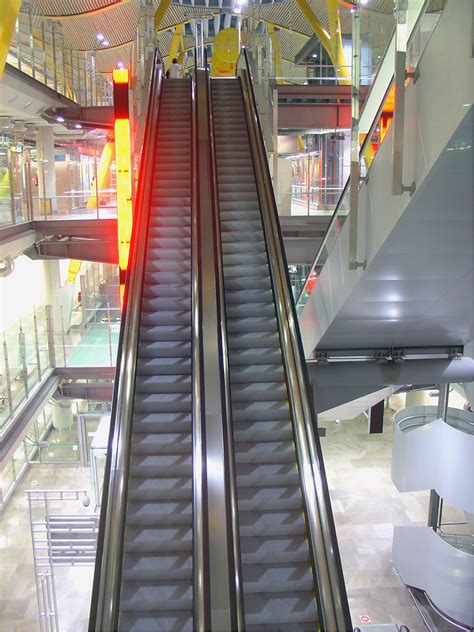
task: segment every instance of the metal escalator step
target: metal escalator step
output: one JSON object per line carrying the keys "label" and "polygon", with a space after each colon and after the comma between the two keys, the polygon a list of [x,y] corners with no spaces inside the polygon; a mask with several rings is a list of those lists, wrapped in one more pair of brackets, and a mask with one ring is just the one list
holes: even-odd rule
{"label": "metal escalator step", "polygon": [[181,217],[158,215],[153,215],[150,218],[149,234],[154,234],[162,228],[181,228],[186,229],[191,226],[191,217]]}
{"label": "metal escalator step", "polygon": [[191,237],[182,237],[178,238],[174,237],[158,236],[160,237],[149,236],[147,244],[148,249],[161,249],[159,248],[168,249],[189,249],[191,246]]}
{"label": "metal escalator step", "polygon": [[157,272],[167,272],[173,274],[188,273],[191,269],[191,264],[190,260],[185,258],[182,261],[161,259],[155,260],[148,257],[146,262],[145,271],[146,274],[151,274]]}
{"label": "metal escalator step", "polygon": [[130,465],[130,474],[136,476],[148,476],[153,477],[164,476],[168,476],[172,473],[177,476],[192,476],[192,458],[190,454],[162,454],[158,455],[138,454],[132,454]]}
{"label": "metal escalator step", "polygon": [[175,324],[183,326],[191,324],[191,314],[186,310],[178,310],[174,311],[161,312],[151,312],[143,313],[141,321],[143,325],[149,326],[162,325],[171,325]]}
{"label": "metal escalator step", "polygon": [[126,552],[160,552],[192,552],[192,548],[193,536],[191,527],[184,527],[159,527],[158,528],[148,527],[141,528],[137,527],[128,527],[126,530],[124,547]]}
{"label": "metal escalator step", "polygon": [[128,495],[128,499],[132,500],[151,501],[161,502],[166,500],[191,502],[192,498],[192,483],[190,477],[170,477],[165,478],[161,477],[152,478],[148,477],[131,476],[129,480]]}
{"label": "metal escalator step", "polygon": [[[273,348],[260,348],[256,349],[251,349],[233,350],[231,354],[231,364],[245,364],[249,365],[254,364],[281,364],[282,360],[280,350]],[[250,315],[255,315],[263,313],[268,316],[273,315],[274,308],[273,304],[263,303],[254,303],[241,305],[231,306],[226,308],[227,318],[240,318],[245,312]]]}
{"label": "metal escalator step", "polygon": [[178,374],[183,375],[191,375],[191,359],[186,356],[181,357],[154,357],[150,358],[144,357],[138,358],[137,367],[137,374],[142,376],[149,375],[174,375]]}
{"label": "metal escalator step", "polygon": [[[240,488],[249,487],[251,488],[262,487],[266,488],[275,486],[276,487],[280,487],[284,485],[291,486],[300,486],[300,479],[297,471],[290,474],[276,475],[272,474],[266,476],[258,473],[246,475],[237,475],[237,482]],[[275,437],[276,440],[287,440],[287,437],[283,433],[280,435]]]}
{"label": "metal escalator step", "polygon": [[178,630],[181,632],[192,632],[193,628],[193,611],[178,611],[164,610],[160,612],[158,618],[156,612],[149,613],[147,612],[125,612],[120,614],[118,632],[150,632]]}
{"label": "metal escalator step", "polygon": [[163,611],[186,611],[191,612],[193,607],[192,592],[191,586],[186,586],[187,589],[178,590],[175,586],[170,585],[168,581],[160,583],[150,582],[135,582],[127,581],[122,588],[120,611],[133,613],[137,611],[143,613],[145,612],[159,614]]}
{"label": "metal escalator step", "polygon": [[189,238],[191,234],[190,221],[189,221],[187,226],[180,225],[178,226],[151,226],[149,229],[149,236],[153,238]]}
{"label": "metal escalator step", "polygon": [[131,501],[127,503],[127,513],[126,524],[139,527],[150,526],[188,526],[192,521],[192,507],[191,503],[182,502],[176,503],[146,503],[138,501]]}
{"label": "metal escalator step", "polygon": [[233,243],[237,242],[241,243],[250,244],[253,242],[264,243],[264,235],[260,225],[258,228],[250,231],[238,229],[232,229],[224,223],[222,225],[222,231],[221,238],[224,247],[228,242]]}
{"label": "metal escalator step", "polygon": [[144,285],[159,284],[165,284],[181,286],[186,284],[190,285],[191,281],[191,270],[175,271],[167,271],[163,270],[163,271],[150,272],[146,271],[144,277]]}
{"label": "metal escalator step", "polygon": [[245,402],[237,401],[233,402],[232,409],[232,415],[235,422],[254,421],[284,421],[290,419],[290,415],[289,406],[287,400],[275,401],[260,401],[257,399],[254,401]]}
{"label": "metal escalator step", "polygon": [[192,556],[187,553],[180,553],[182,554],[172,555],[167,554],[157,555],[125,554],[122,569],[122,578],[126,581],[163,581],[190,580],[192,573]]}
{"label": "metal escalator step", "polygon": [[163,358],[167,357],[171,357],[175,358],[182,357],[186,358],[191,357],[191,343],[188,341],[177,341],[160,340],[156,341],[139,341],[138,354],[139,358],[150,357],[159,357]]}
{"label": "metal escalator step", "polygon": [[143,325],[140,329],[140,340],[145,341],[191,341],[191,330],[190,326],[174,325],[163,325],[151,326]]}
{"label": "metal escalator step", "polygon": [[226,304],[233,305],[233,304],[242,305],[259,302],[272,303],[273,301],[273,295],[270,289],[262,291],[263,290],[257,290],[249,289],[247,290],[237,290],[230,292],[225,291],[225,296]]}
{"label": "metal escalator step", "polygon": [[261,403],[267,402],[286,401],[288,396],[285,383],[267,382],[260,382],[255,384],[247,383],[232,383],[231,390],[231,395],[233,406],[238,402],[245,403],[250,403],[258,401]]}
{"label": "metal escalator step", "polygon": [[225,217],[221,217],[221,227],[224,234],[228,232],[233,233],[238,233],[241,240],[245,237],[243,231],[250,234],[260,231],[263,239],[263,232],[262,223],[259,216],[256,220],[249,219],[248,217],[241,217],[235,220],[229,219]]}
{"label": "metal escalator step", "polygon": [[163,375],[152,375],[146,376],[140,375],[136,381],[135,393],[140,393],[155,394],[162,393],[168,394],[181,393],[189,393],[192,387],[191,379],[191,375],[176,375],[167,374]]}
{"label": "metal escalator step", "polygon": [[315,599],[310,593],[291,593],[278,593],[273,597],[272,593],[266,594],[249,594],[245,601],[246,607],[246,630],[281,632],[313,632],[318,629],[317,624],[318,620]]}
{"label": "metal escalator step", "polygon": [[232,242],[222,242],[222,251],[224,255],[237,254],[245,254],[253,256],[257,256],[266,252],[265,245],[265,241],[255,241],[248,243],[242,241],[236,240]]}
{"label": "metal escalator step", "polygon": [[[276,318],[272,317],[262,317],[258,316],[256,317],[252,317],[230,320],[227,325],[227,329],[228,333],[233,335],[247,332],[251,333],[255,333],[259,332],[274,335],[278,335]],[[228,285],[229,279],[227,282],[227,287],[232,287]]]}
{"label": "metal escalator step", "polygon": [[259,453],[257,452],[238,452],[235,456],[236,465],[243,464],[247,465],[250,464],[278,464],[287,463],[294,464],[295,460],[294,453],[290,451],[280,453],[276,452]]}
{"label": "metal escalator step", "polygon": [[[171,433],[139,432],[134,431],[132,434],[131,447],[132,454],[146,454],[153,455],[157,454],[164,455],[168,454],[173,455],[183,454],[187,455],[191,453],[192,448],[191,444],[192,438],[190,433],[180,433],[175,431]],[[158,394],[154,397],[160,397]],[[173,471],[170,468],[170,473]]]}
{"label": "metal escalator step", "polygon": [[[269,364],[247,365],[240,366],[234,364],[232,368],[232,384],[245,383],[272,382],[285,381],[285,375],[282,363],[278,364]],[[229,330],[229,324],[237,321],[230,320],[228,326],[228,332]]]}
{"label": "metal escalator step", "polygon": [[189,284],[148,283],[143,286],[142,295],[144,300],[161,298],[162,299],[169,299],[173,300],[190,298],[191,294],[191,289]]}
{"label": "metal escalator step", "polygon": [[[156,310],[171,311],[175,312],[178,311],[187,311],[191,309],[191,298],[175,298],[165,297],[161,298],[157,297],[158,298],[148,298],[144,301],[142,309],[145,312],[155,312]],[[184,256],[182,252],[180,256]]]}
{"label": "metal escalator step", "polygon": [[[192,429],[191,418],[191,413],[135,413],[133,416],[133,431],[139,433],[162,433],[167,434],[174,433],[191,433]],[[191,475],[191,470],[189,469],[188,474]]]}
{"label": "metal escalator step", "polygon": [[[249,258],[247,253],[243,254],[237,253],[231,253],[227,254],[223,254],[223,262],[225,270],[224,279],[228,276],[228,270],[230,271],[233,266],[248,266],[250,262]],[[262,266],[266,264],[268,265],[267,255],[263,251],[263,253],[254,254],[251,259],[254,269],[258,269]]]}
{"label": "metal escalator step", "polygon": [[229,339],[228,348],[232,350],[257,349],[263,348],[266,349],[274,348],[273,349],[280,348],[280,340],[277,332],[275,330],[270,333],[268,331],[262,332],[258,331],[254,332],[233,332]]}
{"label": "metal escalator step", "polygon": [[184,205],[168,204],[164,205],[158,200],[152,201],[150,211],[150,225],[154,225],[155,222],[159,222],[163,218],[167,217],[180,218],[190,218],[190,207],[188,204]]}
{"label": "metal escalator step", "polygon": [[144,413],[151,412],[191,412],[191,394],[180,393],[164,394],[166,393],[147,394],[137,393],[135,396],[135,411]]}

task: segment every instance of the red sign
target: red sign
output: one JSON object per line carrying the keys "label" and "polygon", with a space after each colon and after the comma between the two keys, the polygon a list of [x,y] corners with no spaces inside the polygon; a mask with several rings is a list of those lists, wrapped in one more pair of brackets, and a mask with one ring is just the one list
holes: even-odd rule
{"label": "red sign", "polygon": [[370,617],[367,615],[361,615],[360,617],[360,621],[363,623],[370,623]]}

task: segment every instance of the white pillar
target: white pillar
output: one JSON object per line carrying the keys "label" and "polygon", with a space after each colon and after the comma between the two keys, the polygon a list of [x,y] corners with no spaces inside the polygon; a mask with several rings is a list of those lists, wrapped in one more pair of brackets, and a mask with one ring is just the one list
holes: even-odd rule
{"label": "white pillar", "polygon": [[[41,199],[51,200],[51,211],[54,212],[56,208],[56,187],[55,164],[54,139],[54,132],[53,127],[48,125],[39,127],[37,133],[38,172],[38,179],[39,195]],[[40,202],[43,214],[47,208],[48,210],[48,203],[47,201],[45,209]]]}
{"label": "white pillar", "polygon": [[292,170],[292,165],[291,161],[284,158],[278,158],[277,196],[279,213],[280,215],[285,216],[291,215],[291,192]]}
{"label": "white pillar", "polygon": [[53,428],[60,430],[65,430],[70,429],[73,425],[73,419],[72,408],[71,403],[67,402],[67,401],[51,399],[50,402],[52,412]]}

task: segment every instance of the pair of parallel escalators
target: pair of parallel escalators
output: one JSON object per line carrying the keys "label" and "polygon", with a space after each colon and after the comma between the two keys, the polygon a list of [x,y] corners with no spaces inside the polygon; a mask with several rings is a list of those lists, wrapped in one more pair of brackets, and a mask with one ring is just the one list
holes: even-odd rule
{"label": "pair of parallel escalators", "polygon": [[[298,456],[288,374],[277,316],[277,292],[272,275],[256,171],[243,84],[239,78],[210,80],[209,94],[215,159],[222,270],[233,447],[240,556],[244,630],[318,630],[321,590],[309,541],[306,504]],[[164,80],[161,84],[153,166],[153,180],[146,241],[131,431],[120,572],[114,629],[141,632],[149,630],[191,630],[200,628],[194,617],[195,579],[193,500],[193,316],[192,305],[193,157],[193,80]],[[92,608],[91,630],[101,629],[94,616],[98,603]],[[95,590],[100,582],[102,560],[98,559]]]}

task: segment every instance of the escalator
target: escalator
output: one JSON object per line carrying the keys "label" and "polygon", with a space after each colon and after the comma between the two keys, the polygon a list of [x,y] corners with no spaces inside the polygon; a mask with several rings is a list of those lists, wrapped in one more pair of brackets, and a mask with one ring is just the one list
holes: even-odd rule
{"label": "escalator", "polygon": [[318,620],[315,587],[311,566],[289,404],[260,207],[240,82],[234,79],[224,79],[211,82],[220,213],[233,427],[235,451],[246,629],[292,630],[315,629]]}
{"label": "escalator", "polygon": [[173,629],[192,630],[192,507],[191,424],[191,228],[191,88],[189,80],[167,80],[163,85],[161,97],[143,287],[131,444],[131,453],[120,603],[119,630]]}
{"label": "escalator", "polygon": [[196,69],[193,80],[161,80],[161,70],[155,61],[141,167],[122,324],[89,631],[206,630],[349,630],[351,625],[317,432],[314,425],[283,250],[248,66],[241,79],[209,80],[206,69]]}

